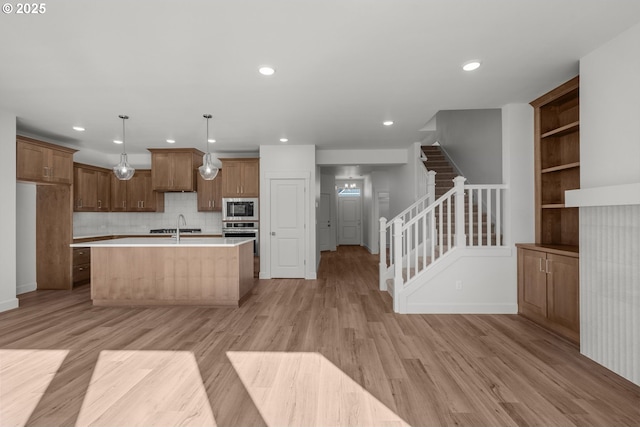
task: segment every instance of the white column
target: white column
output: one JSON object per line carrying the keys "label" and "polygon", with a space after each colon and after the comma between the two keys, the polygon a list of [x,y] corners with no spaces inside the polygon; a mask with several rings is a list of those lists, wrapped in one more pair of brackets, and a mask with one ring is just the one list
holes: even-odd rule
{"label": "white column", "polygon": [[466,246],[465,221],[465,206],[464,183],[467,179],[461,176],[457,176],[454,180],[455,196],[455,230],[456,246],[461,248]]}
{"label": "white column", "polygon": [[428,171],[427,174],[427,193],[429,196],[428,202],[427,204],[429,205],[436,201],[435,192],[435,177],[437,173],[438,172],[432,171]]}
{"label": "white column", "polygon": [[0,312],[19,307],[16,295],[16,176],[16,115],[8,112],[0,111],[0,147],[4,147],[0,159],[0,197],[5,203],[4,209],[0,210],[0,222],[6,231],[0,242],[0,253],[4,254],[0,258]]}
{"label": "white column", "polygon": [[387,221],[385,217],[381,217],[379,220],[379,287],[381,291],[387,291],[386,276],[387,267],[386,254],[386,233]]}

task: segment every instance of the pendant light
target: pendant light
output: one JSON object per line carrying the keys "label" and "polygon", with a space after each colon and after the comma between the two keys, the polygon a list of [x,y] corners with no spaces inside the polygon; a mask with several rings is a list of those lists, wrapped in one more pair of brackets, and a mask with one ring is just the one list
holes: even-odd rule
{"label": "pendant light", "polygon": [[213,118],[209,113],[202,116],[207,119],[207,136],[205,141],[206,147],[206,153],[203,157],[203,164],[199,168],[199,172],[201,176],[204,180],[213,180],[217,175],[220,169],[214,164],[213,159],[216,155],[212,155],[209,151],[209,119]]}
{"label": "pendant light", "polygon": [[113,171],[118,180],[130,180],[133,176],[136,170],[128,163],[127,158],[125,143],[125,120],[129,119],[129,117],[125,115],[119,115],[119,118],[122,119],[123,126],[122,137],[123,152],[120,157],[120,161],[119,164],[113,167]]}

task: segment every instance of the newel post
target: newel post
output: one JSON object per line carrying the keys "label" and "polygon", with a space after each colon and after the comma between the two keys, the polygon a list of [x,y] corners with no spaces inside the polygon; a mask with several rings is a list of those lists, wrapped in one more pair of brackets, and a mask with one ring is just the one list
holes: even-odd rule
{"label": "newel post", "polygon": [[387,290],[386,280],[387,262],[386,260],[387,250],[386,234],[387,222],[386,218],[382,217],[379,220],[379,283],[379,287],[382,292]]}
{"label": "newel post", "polygon": [[461,248],[466,246],[465,221],[465,203],[464,184],[466,177],[458,176],[454,178],[455,198],[455,230],[456,246]]}
{"label": "newel post", "polygon": [[402,218],[396,218],[393,223],[393,246],[394,254],[393,258],[394,270],[394,301],[399,290],[400,284],[402,284],[403,253],[402,236],[403,221]]}
{"label": "newel post", "polygon": [[427,205],[429,205],[435,202],[436,198],[435,194],[435,182],[436,172],[434,171],[428,171],[427,174],[427,193],[429,196]]}

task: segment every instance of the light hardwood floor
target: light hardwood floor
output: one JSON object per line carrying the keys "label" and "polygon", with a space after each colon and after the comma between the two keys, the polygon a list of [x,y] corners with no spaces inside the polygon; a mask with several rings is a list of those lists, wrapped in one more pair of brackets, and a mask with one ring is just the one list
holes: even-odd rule
{"label": "light hardwood floor", "polygon": [[40,426],[107,425],[218,425],[222,426],[349,425],[587,426],[640,425],[640,388],[580,355],[575,347],[516,315],[394,315],[389,296],[377,290],[377,259],[360,247],[340,247],[338,253],[323,252],[318,280],[261,280],[241,308],[159,307],[92,307],[87,285],[72,291],[38,291],[20,296],[20,309],[0,314],[0,425]]}

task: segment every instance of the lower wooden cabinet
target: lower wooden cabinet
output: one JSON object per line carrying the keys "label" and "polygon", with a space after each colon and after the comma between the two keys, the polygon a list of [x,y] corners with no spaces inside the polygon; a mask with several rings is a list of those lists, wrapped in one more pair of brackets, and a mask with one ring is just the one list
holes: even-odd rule
{"label": "lower wooden cabinet", "polygon": [[89,282],[91,273],[91,255],[90,248],[86,247],[74,248],[73,253],[72,276],[73,286],[81,285]]}
{"label": "lower wooden cabinet", "polygon": [[580,320],[579,315],[579,261],[578,252],[550,246],[518,244],[518,313],[528,318],[579,345]]}

